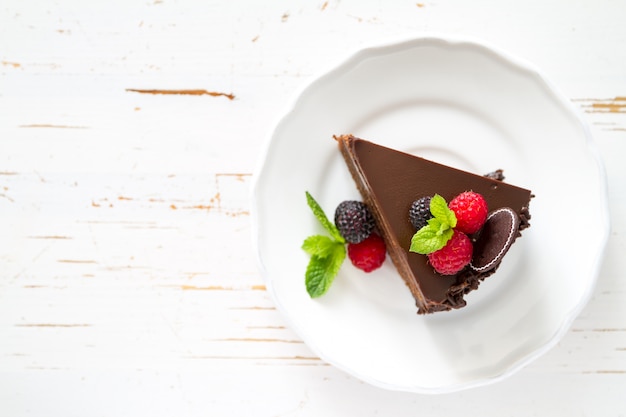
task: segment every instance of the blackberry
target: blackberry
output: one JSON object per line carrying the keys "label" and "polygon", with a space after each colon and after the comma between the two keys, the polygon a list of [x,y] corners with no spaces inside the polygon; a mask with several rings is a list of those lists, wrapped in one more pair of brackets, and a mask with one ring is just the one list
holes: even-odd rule
{"label": "blackberry", "polygon": [[375,221],[371,213],[365,204],[359,201],[351,200],[347,200],[340,203],[337,207],[335,213],[335,223],[340,233],[348,243],[359,243],[369,237],[375,226]]}
{"label": "blackberry", "polygon": [[418,230],[427,225],[427,221],[433,217],[430,211],[430,205],[431,197],[423,197],[413,202],[409,211],[409,218],[412,225]]}

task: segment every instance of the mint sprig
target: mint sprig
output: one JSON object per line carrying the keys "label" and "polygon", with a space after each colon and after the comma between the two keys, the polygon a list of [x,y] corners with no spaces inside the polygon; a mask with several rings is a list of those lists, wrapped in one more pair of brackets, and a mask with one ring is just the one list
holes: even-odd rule
{"label": "mint sprig", "polygon": [[457,223],[456,215],[449,207],[444,198],[437,194],[431,198],[430,209],[433,218],[429,219],[426,225],[416,232],[412,238],[409,251],[422,254],[429,254],[443,248],[453,235],[453,230]]}
{"label": "mint sprig", "polygon": [[324,257],[312,255],[305,274],[305,282],[307,291],[311,298],[316,298],[322,296],[327,292],[335,278],[346,256],[346,252],[345,245],[335,241],[331,247],[329,255]]}
{"label": "mint sprig", "polygon": [[345,243],[344,239],[341,235],[335,224],[328,219],[321,207],[308,191],[306,192],[307,204],[311,209],[313,213],[320,222],[324,228],[328,231],[335,240]]}
{"label": "mint sprig", "polygon": [[311,196],[309,192],[306,192],[307,203],[316,217],[330,236],[320,235],[313,235],[305,239],[301,248],[311,256],[310,260],[305,273],[305,283],[308,294],[314,299],[323,295],[327,292],[335,278],[346,256],[345,240],[341,235],[334,223],[330,221],[317,201]]}

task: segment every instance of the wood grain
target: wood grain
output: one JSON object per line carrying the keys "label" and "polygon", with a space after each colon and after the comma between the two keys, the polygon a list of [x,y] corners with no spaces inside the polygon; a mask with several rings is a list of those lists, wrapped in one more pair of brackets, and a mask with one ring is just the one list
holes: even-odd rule
{"label": "wood grain", "polygon": [[[0,11],[0,415],[15,416],[253,416],[412,416],[418,412],[438,417],[471,411],[484,416],[566,415],[571,416],[625,416],[623,393],[626,382],[626,284],[624,278],[626,153],[626,29],[623,4],[616,2],[503,2],[442,0],[388,4],[376,1],[242,2],[181,0],[84,2],[70,0],[23,2],[8,0]],[[490,386],[443,396],[422,396],[374,388],[321,360],[291,328],[287,318],[277,309],[258,271],[252,240],[249,195],[252,177],[270,131],[298,92],[315,76],[360,47],[427,32],[477,36],[534,63],[546,72],[588,123],[607,172],[613,229],[594,295],[566,335],[553,349],[511,378]]]}

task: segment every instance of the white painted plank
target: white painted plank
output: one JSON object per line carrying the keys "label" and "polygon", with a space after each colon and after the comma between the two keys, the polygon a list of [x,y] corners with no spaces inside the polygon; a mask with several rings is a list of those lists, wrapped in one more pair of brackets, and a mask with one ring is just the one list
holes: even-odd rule
{"label": "white painted plank", "polygon": [[[625,416],[622,393],[626,380],[626,287],[623,276],[625,190],[626,94],[625,4],[613,1],[531,1],[527,3],[448,0],[422,2],[340,1],[296,2],[283,0],[270,3],[178,0],[85,2],[70,0],[54,2],[6,2],[0,8],[0,310],[0,414],[13,416],[264,415],[442,415],[466,412],[488,416],[511,415]],[[467,392],[433,397],[384,391],[354,379],[317,358],[288,326],[265,290],[252,250],[248,197],[251,175],[270,129],[297,92],[315,76],[360,47],[430,31],[477,37],[533,62],[569,97],[590,125],[608,172],[613,231],[595,293],[566,336],[553,350],[507,381]]]}

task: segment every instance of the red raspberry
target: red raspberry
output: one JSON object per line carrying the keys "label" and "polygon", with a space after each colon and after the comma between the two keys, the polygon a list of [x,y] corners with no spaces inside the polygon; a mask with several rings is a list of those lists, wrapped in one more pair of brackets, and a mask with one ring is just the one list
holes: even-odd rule
{"label": "red raspberry", "polygon": [[384,262],[386,255],[386,247],[383,239],[377,233],[371,233],[369,237],[359,243],[348,243],[348,255],[354,266],[366,272],[370,272],[380,267]]}
{"label": "red raspberry", "polygon": [[449,203],[449,208],[455,213],[457,220],[456,229],[467,234],[472,234],[477,232],[483,225],[485,223],[488,212],[488,207],[484,197],[480,194],[471,191],[467,191],[460,194]]}
{"label": "red raspberry", "polygon": [[443,275],[454,275],[466,266],[472,260],[473,247],[472,243],[468,236],[462,232],[455,230],[452,237],[443,248],[429,254],[428,257],[430,263],[437,272]]}

